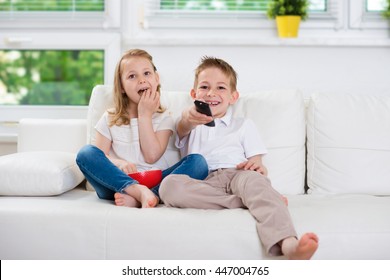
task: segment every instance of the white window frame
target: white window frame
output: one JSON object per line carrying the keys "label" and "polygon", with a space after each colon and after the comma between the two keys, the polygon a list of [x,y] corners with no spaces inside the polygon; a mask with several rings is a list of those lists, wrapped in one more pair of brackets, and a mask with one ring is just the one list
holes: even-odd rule
{"label": "white window frame", "polygon": [[349,27],[352,29],[362,29],[360,30],[369,29],[388,29],[389,25],[388,20],[384,19],[380,13],[370,12],[365,11],[365,0],[349,0]]}

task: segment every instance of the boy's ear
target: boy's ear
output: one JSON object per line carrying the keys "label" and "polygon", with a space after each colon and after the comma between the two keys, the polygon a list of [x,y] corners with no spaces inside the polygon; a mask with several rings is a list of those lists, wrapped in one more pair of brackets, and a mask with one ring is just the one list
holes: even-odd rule
{"label": "boy's ear", "polygon": [[231,98],[229,102],[230,105],[234,104],[238,99],[239,97],[239,93],[240,92],[236,91],[232,93]]}
{"label": "boy's ear", "polygon": [[195,100],[196,98],[196,92],[193,88],[190,93],[191,98]]}

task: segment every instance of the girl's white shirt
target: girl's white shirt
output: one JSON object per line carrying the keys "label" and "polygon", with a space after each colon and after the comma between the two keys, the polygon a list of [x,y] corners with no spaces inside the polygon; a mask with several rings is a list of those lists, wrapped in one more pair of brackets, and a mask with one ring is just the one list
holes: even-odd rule
{"label": "girl's white shirt", "polygon": [[[105,137],[111,141],[112,143],[109,155],[114,158],[123,159],[129,162],[136,164],[137,168],[137,171],[143,171],[153,169],[159,169],[163,170],[169,167],[168,157],[166,156],[167,150],[158,161],[153,164],[146,163],[141,151],[140,143],[139,139],[138,120],[137,118],[131,119],[129,125],[113,126],[109,126],[109,117],[108,112],[105,112],[94,128]],[[175,123],[173,118],[167,110],[163,113],[154,113],[152,117],[152,123],[154,131],[168,130],[175,131]]]}

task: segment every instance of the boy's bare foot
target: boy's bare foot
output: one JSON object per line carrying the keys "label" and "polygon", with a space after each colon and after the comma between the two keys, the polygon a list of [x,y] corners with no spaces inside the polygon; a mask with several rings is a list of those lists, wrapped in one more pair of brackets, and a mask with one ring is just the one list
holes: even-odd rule
{"label": "boy's bare foot", "polygon": [[306,233],[298,240],[293,241],[289,238],[285,239],[282,244],[282,251],[289,259],[294,260],[309,260],[313,256],[316,251],[318,247],[318,238],[316,234],[312,233]]}
{"label": "boy's bare foot", "polygon": [[131,196],[127,194],[117,193],[115,193],[114,196],[115,201],[115,205],[119,206],[132,207],[137,207],[137,208],[141,207],[141,203]]}
{"label": "boy's bare foot", "polygon": [[125,192],[134,198],[141,203],[141,207],[144,208],[152,208],[156,206],[158,204],[159,200],[157,196],[147,187],[143,185],[137,184],[135,184],[130,186],[125,189]]}

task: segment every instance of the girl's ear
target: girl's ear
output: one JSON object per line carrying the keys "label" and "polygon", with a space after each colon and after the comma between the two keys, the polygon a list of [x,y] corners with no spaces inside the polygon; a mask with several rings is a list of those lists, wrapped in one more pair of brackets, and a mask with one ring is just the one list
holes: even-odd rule
{"label": "girl's ear", "polygon": [[234,104],[238,99],[239,97],[239,93],[238,91],[234,91],[231,96],[231,98],[229,102],[230,105]]}
{"label": "girl's ear", "polygon": [[196,99],[196,92],[193,88],[190,93],[191,98],[194,100]]}

